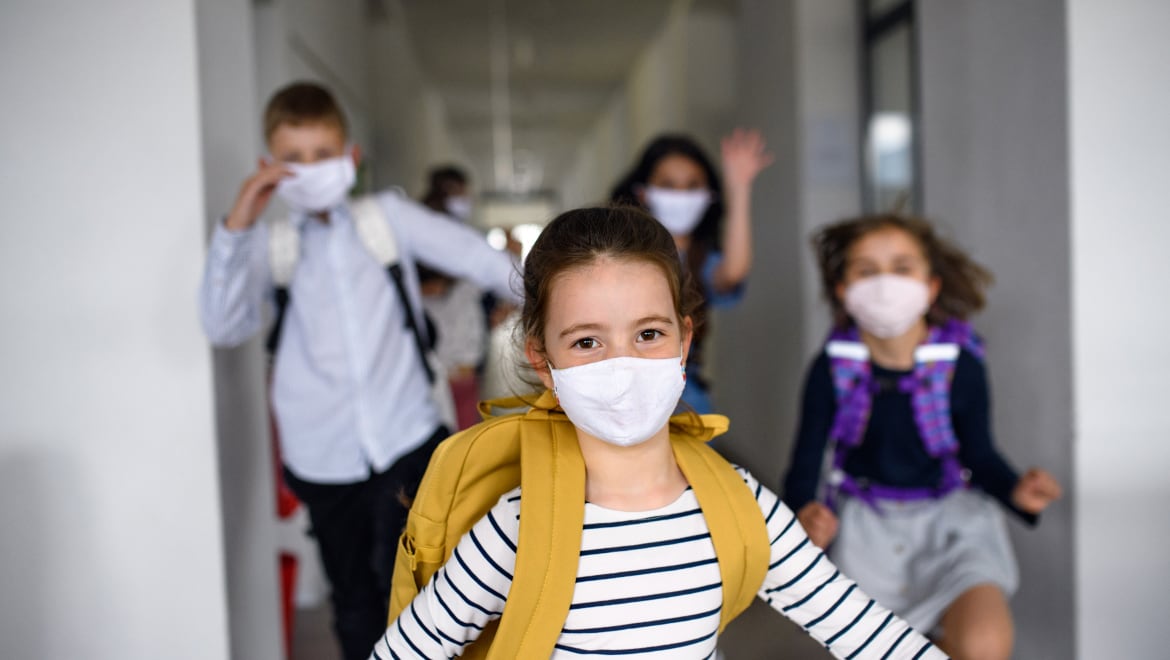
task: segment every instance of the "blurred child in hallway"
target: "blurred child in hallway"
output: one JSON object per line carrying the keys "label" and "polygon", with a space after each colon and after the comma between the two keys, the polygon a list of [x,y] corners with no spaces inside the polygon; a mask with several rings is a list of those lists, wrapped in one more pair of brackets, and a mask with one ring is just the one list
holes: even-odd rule
{"label": "blurred child in hallway", "polygon": [[[314,83],[294,83],[275,93],[262,116],[268,152],[241,185],[236,202],[212,235],[199,299],[203,328],[214,346],[240,345],[261,330],[275,299],[280,332],[274,347],[272,401],[279,429],[285,479],[307,509],[331,589],[336,631],[345,660],[365,657],[385,626],[392,561],[406,511],[403,500],[414,493],[434,447],[447,435],[432,397],[415,263],[420,259],[512,299],[513,260],[488,246],[478,233],[390,191],[360,200],[348,200],[362,151],[349,141],[345,116],[330,91]],[[275,193],[292,209],[287,223],[257,222]]]}
{"label": "blurred child in hallway", "polygon": [[[468,279],[458,279],[429,264],[420,263],[418,267],[424,307],[435,331],[435,356],[446,373],[453,398],[457,429],[464,429],[479,421],[477,406],[480,391],[478,371],[486,356],[488,323],[484,305],[495,305],[494,296],[485,304],[483,292]],[[424,205],[463,223],[469,222],[473,208],[468,176],[461,168],[449,165],[431,169],[428,178],[428,188],[421,200]]]}
{"label": "blurred child in hallway", "polygon": [[992,440],[988,385],[983,346],[965,319],[983,307],[990,273],[940,237],[927,221],[898,215],[880,215],[841,222],[821,230],[814,239],[825,294],[833,309],[834,330],[808,372],[792,462],[785,481],[785,501],[795,510],[813,542],[829,551],[834,562],[864,589],[920,630],[936,632],[939,645],[955,658],[1009,658],[1013,643],[1013,624],[1007,601],[1017,585],[1017,568],[998,503],[1030,523],[1062,492],[1054,476],[1036,467],[1019,476],[998,452]]}
{"label": "blurred child in hallway", "polygon": [[709,158],[694,140],[684,135],[668,134],[660,136],[647,145],[634,168],[613,188],[611,201],[633,204],[647,210],[664,225],[673,236],[683,264],[700,290],[704,303],[697,313],[698,327],[688,363],[687,382],[682,401],[698,413],[712,412],[712,406],[702,368],[704,328],[707,304],[716,307],[731,305],[740,300],[752,261],[751,202],[752,185],[758,173],[774,161],[758,131],[738,129],[722,140],[721,151],[724,176],[720,176]]}

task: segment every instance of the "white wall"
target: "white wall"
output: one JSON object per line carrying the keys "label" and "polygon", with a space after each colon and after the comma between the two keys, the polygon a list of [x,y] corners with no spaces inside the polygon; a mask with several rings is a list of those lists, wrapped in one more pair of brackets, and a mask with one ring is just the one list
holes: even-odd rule
{"label": "white wall", "polygon": [[[426,172],[436,165],[453,162],[468,167],[469,159],[449,129],[445,105],[441,96],[427,81],[415,58],[410,34],[400,16],[391,13],[386,19],[370,25],[368,56],[370,63],[369,85],[373,122],[370,140],[366,143],[374,169],[375,187],[400,186],[411,196],[416,198],[424,192]],[[473,189],[492,188],[491,172],[470,172]]]}
{"label": "white wall", "polygon": [[1156,0],[1130,0],[1109,3],[1069,0],[1067,7],[1068,38],[1069,136],[1071,167],[1072,300],[1077,492],[1076,568],[1077,598],[1076,634],[1081,658],[1165,657],[1170,635],[1166,614],[1170,609],[1170,565],[1164,549],[1170,545],[1170,480],[1170,412],[1163,366],[1170,363],[1170,349],[1163,330],[1170,322],[1163,289],[1170,277],[1166,250],[1170,237],[1165,191],[1170,138],[1170,43],[1166,38],[1170,5]]}
{"label": "white wall", "polygon": [[0,171],[0,193],[5,201],[4,239],[0,243],[0,273],[5,321],[0,342],[0,528],[0,580],[4,593],[0,613],[0,655],[17,660],[54,657],[215,659],[227,657],[223,554],[208,352],[197,323],[194,299],[202,258],[203,217],[194,10],[191,1],[115,0],[100,3],[12,0],[0,6],[0,80],[7,102],[0,135],[4,156]]}
{"label": "white wall", "polygon": [[[261,660],[283,658],[278,581],[278,546],[275,519],[273,456],[269,437],[262,337],[257,337],[241,347],[213,350],[214,382],[228,600],[228,621],[231,657]],[[203,0],[197,4],[204,199],[208,232],[229,209],[243,180],[255,169],[258,158],[264,153],[257,98],[252,5],[251,0]]]}
{"label": "white wall", "polygon": [[[1019,471],[1036,464],[1054,473],[1071,494],[1078,486],[1072,470],[1074,440],[1070,320],[1067,109],[1063,9],[1060,3],[1020,3],[1007,0],[919,4],[923,166],[925,211],[958,243],[993,272],[997,281],[988,293],[988,307],[973,320],[987,341],[994,435],[999,449]],[[1073,617],[1073,524],[1077,501],[1069,496],[1046,511],[1038,529],[1011,522],[1009,528],[1020,567],[1021,585],[1011,603],[1015,617],[1017,658],[1074,658]]]}

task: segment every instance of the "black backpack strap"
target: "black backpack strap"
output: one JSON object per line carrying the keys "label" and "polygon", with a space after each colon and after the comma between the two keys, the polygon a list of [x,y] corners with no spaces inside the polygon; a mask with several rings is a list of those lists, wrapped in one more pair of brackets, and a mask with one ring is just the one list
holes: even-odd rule
{"label": "black backpack strap", "polygon": [[386,269],[403,306],[406,318],[406,325],[411,332],[422,365],[425,371],[429,383],[434,384],[435,380],[435,375],[427,358],[427,342],[424,338],[416,318],[406,290],[403,273],[400,263],[396,262],[386,267]]}
{"label": "black backpack strap", "polygon": [[265,346],[270,361],[275,358],[276,350],[279,345],[285,316],[290,299],[288,287],[278,286],[274,288],[275,307],[275,319],[266,339]]}
{"label": "black backpack strap", "polygon": [[[425,338],[408,295],[394,237],[385,223],[383,211],[373,197],[366,197],[351,201],[351,209],[355,217],[355,228],[364,246],[371,255],[381,263],[390,263],[385,268],[404,309],[407,327],[412,334],[419,358],[429,383],[434,385],[436,377],[427,357],[429,343]],[[291,268],[295,267],[298,250],[296,240],[298,236],[290,222],[287,227],[279,226],[280,236],[270,246],[270,259],[275,269],[288,270],[284,275],[291,284]],[[270,358],[274,358],[281,337],[284,318],[290,301],[289,286],[278,285],[275,289],[276,317],[266,342]]]}

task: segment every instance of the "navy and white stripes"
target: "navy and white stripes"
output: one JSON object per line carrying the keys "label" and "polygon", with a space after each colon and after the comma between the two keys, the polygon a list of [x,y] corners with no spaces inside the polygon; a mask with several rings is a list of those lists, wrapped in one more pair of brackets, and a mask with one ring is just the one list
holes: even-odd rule
{"label": "navy and white stripes", "polygon": [[[721,581],[710,534],[693,492],[688,489],[678,500],[658,510],[632,513],[616,511],[586,504],[581,556],[572,604],[553,654],[555,658],[621,657],[626,658],[706,658],[714,655],[722,601]],[[812,545],[790,509],[741,469],[766,518],[771,542],[771,565],[759,596],[823,643],[834,656],[842,658],[934,658],[946,657],[894,615],[861,592],[852,581],[841,575],[819,548]],[[509,493],[462,539],[451,558],[393,625],[376,647],[373,658],[455,658],[488,622],[500,615],[511,584],[519,522],[519,489]]]}

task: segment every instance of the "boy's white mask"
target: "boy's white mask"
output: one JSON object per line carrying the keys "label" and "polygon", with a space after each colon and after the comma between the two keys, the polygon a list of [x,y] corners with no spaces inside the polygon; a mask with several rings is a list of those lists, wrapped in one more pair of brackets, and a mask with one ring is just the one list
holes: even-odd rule
{"label": "boy's white mask", "polygon": [[613,445],[625,447],[641,444],[665,426],[679,402],[685,383],[680,357],[659,359],[631,357],[618,357],[564,369],[550,368],[555,393],[561,406],[573,424],[589,434]]}
{"label": "boy's white mask", "polygon": [[327,210],[345,201],[348,192],[353,186],[356,180],[356,172],[352,156],[348,154],[308,164],[287,163],[286,167],[294,174],[283,179],[277,185],[276,192],[289,206],[297,210],[313,213]]}
{"label": "boy's white mask", "polygon": [[663,224],[673,236],[688,235],[702,219],[711,201],[711,194],[709,190],[677,190],[649,186],[644,189],[646,204],[651,214]]}
{"label": "boy's white mask", "polygon": [[470,196],[451,196],[446,199],[445,203],[445,207],[448,213],[456,218],[465,222],[469,221],[471,217],[472,207]]}
{"label": "boy's white mask", "polygon": [[928,284],[912,277],[893,274],[883,274],[864,278],[852,284],[845,290],[843,303],[846,310],[862,329],[877,337],[886,339],[899,336],[908,330],[926,314],[930,305]]}

